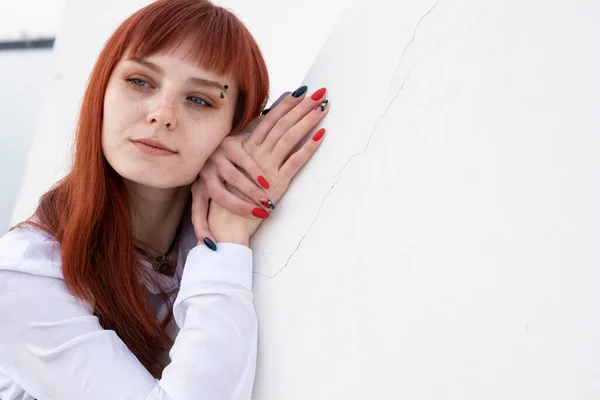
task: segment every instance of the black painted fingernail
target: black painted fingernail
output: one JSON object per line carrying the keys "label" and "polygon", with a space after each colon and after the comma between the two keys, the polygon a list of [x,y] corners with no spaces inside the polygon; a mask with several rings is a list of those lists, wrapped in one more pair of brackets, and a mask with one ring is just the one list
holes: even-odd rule
{"label": "black painted fingernail", "polygon": [[203,241],[207,247],[211,249],[212,251],[216,251],[217,249],[216,245],[215,244],[210,238],[207,237],[203,239]]}
{"label": "black painted fingernail", "polygon": [[270,113],[270,110],[272,109],[268,108],[264,110],[263,110],[261,114],[264,115],[266,115],[269,111]]}
{"label": "black painted fingernail", "polygon": [[301,86],[292,93],[292,96],[296,98],[297,98],[303,95],[307,90],[307,86]]}

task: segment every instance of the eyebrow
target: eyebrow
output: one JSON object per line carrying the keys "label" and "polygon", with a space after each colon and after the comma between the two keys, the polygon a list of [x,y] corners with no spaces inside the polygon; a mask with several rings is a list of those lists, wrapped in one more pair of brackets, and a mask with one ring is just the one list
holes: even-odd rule
{"label": "eyebrow", "polygon": [[[196,77],[189,77],[187,82],[194,84],[208,87],[212,87],[216,89],[223,90],[224,85],[219,83],[215,81],[210,80]],[[142,65],[160,74],[163,74],[163,70],[157,65],[147,60],[136,57],[126,59],[129,61],[132,61]]]}

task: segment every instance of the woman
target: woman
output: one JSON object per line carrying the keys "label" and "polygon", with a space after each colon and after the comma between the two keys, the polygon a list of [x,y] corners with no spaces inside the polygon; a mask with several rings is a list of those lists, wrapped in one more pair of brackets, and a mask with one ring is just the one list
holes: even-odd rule
{"label": "woman", "polygon": [[[35,215],[0,239],[0,399],[250,399],[252,391],[256,358],[257,324],[252,292],[252,252],[248,245],[250,237],[287,189],[291,179],[320,146],[323,129],[302,144],[304,138],[326,114],[325,88],[306,96],[306,86],[283,98],[277,106],[258,118],[269,90],[266,68],[257,44],[241,23],[231,13],[204,0],[161,0],[142,9],[125,21],[107,42],[95,66],[83,100],[77,130],[73,168],[67,176],[42,197]],[[222,179],[232,185],[226,193]],[[232,166],[232,159],[245,173]]]}

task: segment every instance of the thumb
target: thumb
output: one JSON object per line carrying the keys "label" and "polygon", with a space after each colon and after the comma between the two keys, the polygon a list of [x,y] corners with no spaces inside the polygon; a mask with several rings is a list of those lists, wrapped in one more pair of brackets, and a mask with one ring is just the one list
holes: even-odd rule
{"label": "thumb", "polygon": [[199,178],[192,186],[192,198],[191,217],[194,231],[199,243],[202,242],[210,249],[214,251],[217,250],[215,237],[208,228],[208,223],[209,201],[208,192],[203,182]]}

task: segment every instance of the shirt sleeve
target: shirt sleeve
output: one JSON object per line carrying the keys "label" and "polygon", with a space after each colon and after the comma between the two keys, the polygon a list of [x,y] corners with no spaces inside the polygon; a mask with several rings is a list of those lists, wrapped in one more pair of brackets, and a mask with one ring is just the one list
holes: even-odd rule
{"label": "shirt sleeve", "polygon": [[75,299],[67,290],[63,279],[34,275],[16,270],[0,271],[0,342],[10,362],[13,379],[29,393],[39,400],[60,400],[69,399],[106,400],[180,400],[195,399],[226,400],[250,399],[255,375],[257,338],[257,321],[252,292],[252,251],[247,247],[231,243],[218,243],[218,251],[214,252],[203,246],[194,247],[188,254],[179,292],[174,304],[174,317],[180,331],[169,354],[172,362],[164,369],[161,380],[154,379],[113,330],[103,330],[90,306]]}

